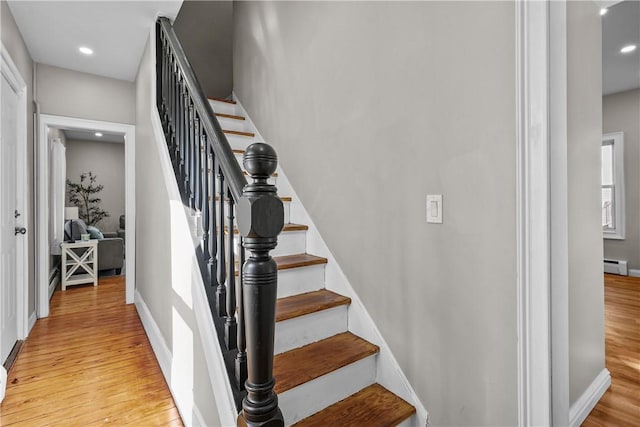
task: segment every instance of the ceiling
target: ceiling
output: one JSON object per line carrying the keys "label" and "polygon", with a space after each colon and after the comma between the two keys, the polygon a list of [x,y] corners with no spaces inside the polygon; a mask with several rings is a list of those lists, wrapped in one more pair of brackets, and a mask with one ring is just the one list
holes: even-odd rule
{"label": "ceiling", "polygon": [[102,136],[95,136],[96,131],[92,131],[69,129],[63,129],[64,134],[67,140],[72,141],[92,141],[101,142],[116,143],[120,143],[124,144],[125,140],[123,134],[117,134],[102,132]]}
{"label": "ceiling", "polygon": [[[640,87],[640,2],[636,0],[628,0],[608,7],[608,11],[602,18],[602,30],[603,94],[606,95],[633,89]],[[620,48],[630,44],[635,44],[639,47],[631,54],[620,54]]]}
{"label": "ceiling", "polygon": [[[175,19],[183,0],[161,1],[37,1],[9,0],[8,4],[32,57],[35,62],[118,79],[131,81],[135,80],[138,66],[151,28],[157,16],[165,16]],[[93,56],[82,56],[77,49],[81,46],[86,46],[94,50]]]}
{"label": "ceiling", "polygon": [[[8,0],[8,4],[34,61],[63,68],[129,81],[135,80],[137,70],[150,29],[157,15],[175,18],[182,4],[182,0],[158,1],[42,1]],[[619,1],[613,0],[602,0],[598,3],[610,10],[602,17],[603,39],[603,94],[611,94],[640,87],[640,2],[636,0]],[[631,54],[623,55],[619,53],[621,47],[632,42],[638,44],[639,48]],[[94,49],[94,55],[87,57],[77,52],[80,45]]]}

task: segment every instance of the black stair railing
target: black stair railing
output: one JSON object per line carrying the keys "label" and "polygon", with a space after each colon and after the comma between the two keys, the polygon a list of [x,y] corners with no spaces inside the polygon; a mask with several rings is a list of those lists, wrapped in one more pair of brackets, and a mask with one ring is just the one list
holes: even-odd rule
{"label": "black stair railing", "polygon": [[[277,282],[277,265],[269,253],[277,246],[277,237],[282,229],[284,220],[283,206],[275,187],[266,181],[277,168],[277,155],[273,148],[263,143],[253,144],[247,148],[243,158],[243,164],[253,182],[248,184],[216,117],[200,86],[168,18],[159,18],[156,27],[156,81],[157,105],[173,167],[183,203],[200,216],[201,240],[198,256],[208,298],[239,410],[238,426],[283,426],[284,422],[274,390],[273,363]],[[245,259],[245,250],[249,250],[249,257]],[[235,223],[239,232],[236,239]]]}

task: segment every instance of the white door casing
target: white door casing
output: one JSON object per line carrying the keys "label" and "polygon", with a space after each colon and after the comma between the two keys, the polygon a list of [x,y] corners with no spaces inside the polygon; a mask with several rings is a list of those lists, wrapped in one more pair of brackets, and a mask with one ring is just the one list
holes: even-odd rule
{"label": "white door casing", "polygon": [[48,289],[49,267],[49,254],[50,250],[49,241],[49,147],[47,129],[52,128],[70,129],[92,131],[104,131],[115,134],[123,134],[125,141],[125,213],[127,230],[125,240],[126,253],[125,264],[126,285],[125,300],[127,304],[132,304],[134,300],[135,280],[135,129],[134,125],[41,114],[38,120],[38,139],[36,149],[37,154],[36,205],[36,278],[37,312],[38,318],[48,317],[49,313],[49,294]]}
{"label": "white door casing", "polygon": [[25,338],[27,334],[27,285],[28,281],[27,260],[28,241],[26,235],[15,234],[14,230],[24,228],[28,222],[28,214],[26,204],[26,174],[27,170],[26,155],[26,130],[27,123],[26,84],[3,44],[0,53],[1,80],[0,85],[1,112],[0,137],[0,334],[0,361],[4,362],[17,340]]}
{"label": "white door casing", "polygon": [[554,425],[561,426],[569,425],[568,250],[567,161],[567,21],[566,0],[556,1],[516,1],[516,16],[517,148],[517,181],[518,226],[517,233],[518,263],[518,294],[517,309],[518,333],[518,426]]}

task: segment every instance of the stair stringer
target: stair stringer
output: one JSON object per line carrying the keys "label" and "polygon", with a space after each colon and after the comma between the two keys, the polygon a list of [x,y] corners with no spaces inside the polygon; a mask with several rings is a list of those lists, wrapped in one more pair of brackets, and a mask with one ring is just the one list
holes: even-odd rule
{"label": "stair stringer", "polygon": [[[183,229],[188,229],[190,233],[179,233],[181,247],[187,248],[190,244],[193,251],[185,255],[190,261],[185,261],[181,271],[174,275],[174,287],[178,277],[190,278],[188,286],[192,296],[192,307],[198,328],[206,363],[209,380],[214,396],[218,414],[222,426],[235,426],[238,413],[236,409],[232,390],[211,312],[208,306],[208,300],[198,265],[196,249],[199,244],[197,235],[198,231],[197,219],[190,210],[183,205],[168,150],[158,111],[155,107],[155,92],[151,98],[153,107],[151,113],[151,138],[155,141],[159,156],[165,186],[169,195],[170,202],[174,207],[176,225]],[[171,380],[171,368],[167,365],[162,371],[183,419],[189,408],[192,404],[194,412],[199,413],[198,409],[189,393],[175,386]],[[205,425],[206,420],[195,420],[194,424]],[[153,348],[156,354],[162,349]],[[170,363],[172,364],[174,355],[172,354]]]}
{"label": "stair stringer", "polygon": [[[280,164],[277,169],[278,177],[277,186],[279,194],[291,196],[290,222],[308,225],[306,246],[308,253],[327,258],[328,262],[325,267],[325,288],[351,298],[351,304],[348,311],[348,330],[366,340],[379,346],[380,351],[376,359],[376,381],[383,386],[414,406],[416,410],[416,414],[410,418],[410,424],[402,423],[403,426],[422,427],[428,425],[428,413],[401,368],[386,341],[333,255],[318,229],[301,202]],[[246,127],[254,132],[256,141],[270,142],[264,139],[235,93],[233,91],[232,98],[236,103],[237,108],[246,119]]]}

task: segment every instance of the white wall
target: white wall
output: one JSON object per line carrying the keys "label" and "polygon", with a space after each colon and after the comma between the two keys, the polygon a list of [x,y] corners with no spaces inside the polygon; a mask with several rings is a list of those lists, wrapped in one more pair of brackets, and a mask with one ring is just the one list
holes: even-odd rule
{"label": "white wall", "polygon": [[569,78],[567,82],[568,94],[568,147],[569,271],[569,333],[570,403],[574,404],[605,366],[604,329],[603,255],[602,242],[600,179],[600,152],[602,127],[601,48],[601,19],[595,2],[567,2],[567,65]]}
{"label": "white wall", "polygon": [[169,383],[173,394],[180,390],[180,398],[176,400],[183,418],[192,416],[181,411],[193,403],[199,408],[206,425],[213,426],[221,425],[205,361],[205,355],[201,342],[201,334],[196,321],[191,283],[192,273],[190,260],[194,250],[184,246],[185,240],[190,244],[191,237],[182,219],[184,212],[180,198],[172,198],[168,182],[161,166],[161,153],[153,136],[151,121],[154,107],[151,103],[152,65],[150,48],[148,43],[138,70],[136,82],[136,234],[136,289],[146,304],[159,330],[162,340],[171,353],[171,379]]}
{"label": "white wall", "polygon": [[[517,424],[515,220],[515,8],[511,2],[239,2],[234,4],[234,90],[264,137],[277,149],[282,166],[308,212],[380,330],[431,417],[432,425],[511,426]],[[444,194],[444,225],[425,224],[425,195]]]}
{"label": "white wall", "polygon": [[[96,225],[101,231],[116,232],[119,228],[119,216],[125,214],[125,167],[124,144],[92,141],[67,140],[66,147],[66,178],[72,182],[79,183],[81,173],[91,172],[97,177],[96,184],[102,184],[105,188],[96,196],[102,199],[100,207],[109,213],[109,217],[105,218]],[[67,192],[67,206],[69,206],[68,197]]]}
{"label": "white wall", "polygon": [[131,82],[104,77],[42,64],[37,64],[37,99],[40,104],[42,113],[63,116],[128,124],[135,124],[135,84]]}
{"label": "white wall", "polygon": [[626,238],[622,240],[604,239],[604,254],[606,258],[621,259],[628,260],[630,269],[640,269],[640,88],[629,91],[610,95],[603,97],[603,133],[624,132],[624,160],[625,182],[626,225]]}
{"label": "white wall", "polygon": [[200,83],[206,96],[226,97],[231,94],[233,87],[232,58],[233,6],[234,2],[229,0],[212,1],[186,0],[182,5],[173,25],[174,29]]}
{"label": "white wall", "polygon": [[30,315],[35,312],[35,241],[35,237],[34,188],[33,174],[34,168],[33,157],[34,149],[33,116],[34,109],[33,100],[33,61],[6,1],[0,1],[0,31],[2,43],[15,63],[27,86],[27,187],[27,193],[26,197],[29,214],[29,222],[26,227],[28,231],[27,236],[29,248],[28,265],[28,314]]}

